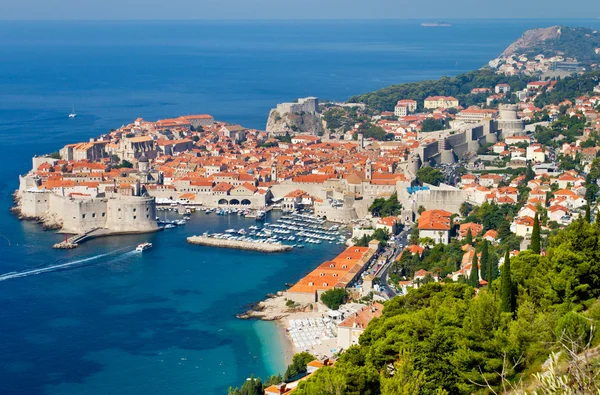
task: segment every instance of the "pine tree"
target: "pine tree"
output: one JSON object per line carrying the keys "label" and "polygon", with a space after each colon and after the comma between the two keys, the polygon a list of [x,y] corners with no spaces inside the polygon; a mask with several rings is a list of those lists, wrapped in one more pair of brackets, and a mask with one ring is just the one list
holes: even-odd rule
{"label": "pine tree", "polygon": [[474,252],[469,280],[468,284],[475,288],[479,288],[479,282],[478,263],[478,259],[477,254],[478,253]]}
{"label": "pine tree", "polygon": [[537,212],[536,212],[534,220],[533,228],[532,232],[530,248],[534,253],[539,254],[541,250],[540,229],[539,216]]}
{"label": "pine tree", "polygon": [[467,234],[465,240],[465,244],[472,245],[473,241],[471,230],[470,228],[468,229],[467,230]]}
{"label": "pine tree", "polygon": [[587,204],[585,208],[585,221],[589,223],[591,223],[591,212],[589,204]]}
{"label": "pine tree", "polygon": [[490,265],[489,259],[490,261],[488,246],[488,241],[484,238],[483,243],[481,255],[481,264],[480,262],[481,269],[480,271],[482,279],[488,281],[489,277],[489,270],[488,266]]}
{"label": "pine tree", "polygon": [[514,285],[511,278],[510,261],[509,248],[507,247],[505,256],[505,260],[502,268],[501,275],[500,293],[501,299],[501,310],[504,312],[514,313],[516,306],[516,300],[514,292]]}
{"label": "pine tree", "polygon": [[532,167],[531,163],[530,162],[527,166],[524,180],[525,182],[526,183],[534,179],[535,177],[535,173]]}

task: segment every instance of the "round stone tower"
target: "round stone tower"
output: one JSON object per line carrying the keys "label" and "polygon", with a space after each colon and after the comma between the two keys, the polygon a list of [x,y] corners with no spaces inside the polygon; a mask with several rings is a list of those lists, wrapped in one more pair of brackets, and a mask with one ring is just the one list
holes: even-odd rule
{"label": "round stone tower", "polygon": [[523,120],[518,119],[517,111],[518,109],[517,105],[511,104],[500,104],[499,107],[499,113],[498,128],[501,132],[501,139],[509,136],[523,135],[524,130]]}
{"label": "round stone tower", "polygon": [[422,164],[421,160],[418,154],[414,153],[410,155],[408,162],[408,172],[412,175],[416,177],[416,175]]}

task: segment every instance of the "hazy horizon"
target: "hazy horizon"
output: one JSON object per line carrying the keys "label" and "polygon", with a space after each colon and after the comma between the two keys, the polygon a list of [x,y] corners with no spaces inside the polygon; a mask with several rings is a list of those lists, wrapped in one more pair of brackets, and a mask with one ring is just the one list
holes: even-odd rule
{"label": "hazy horizon", "polygon": [[533,0],[526,2],[518,0],[507,0],[495,7],[492,16],[489,9],[476,0],[462,0],[452,3],[439,0],[432,0],[426,3],[403,3],[391,0],[378,0],[368,3],[356,0],[330,0],[325,2],[317,0],[306,0],[301,3],[283,2],[276,0],[257,0],[253,3],[240,0],[208,0],[197,2],[190,0],[173,0],[166,2],[155,0],[21,0],[17,2],[1,2],[0,7],[0,20],[145,20],[278,20],[343,19],[347,20],[368,19],[422,19],[427,20],[450,19],[577,19],[600,18],[600,2],[593,0],[574,0],[565,8],[564,3],[553,0]]}

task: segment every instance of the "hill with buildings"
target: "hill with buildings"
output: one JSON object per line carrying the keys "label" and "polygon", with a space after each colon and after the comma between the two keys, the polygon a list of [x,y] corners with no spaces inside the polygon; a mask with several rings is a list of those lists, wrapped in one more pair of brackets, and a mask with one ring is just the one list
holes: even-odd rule
{"label": "hill with buildings", "polygon": [[575,28],[560,26],[554,26],[549,28],[535,29],[529,30],[513,43],[497,58],[490,61],[488,67],[450,77],[445,76],[437,80],[429,80],[392,85],[375,91],[353,96],[347,102],[352,103],[365,103],[368,109],[379,111],[393,111],[398,100],[409,98],[418,101],[420,110],[425,98],[433,96],[451,96],[457,98],[462,107],[486,104],[486,95],[476,93],[486,89],[492,89],[499,84],[509,84],[513,92],[525,88],[529,82],[537,80],[553,70],[563,71],[562,76],[583,71],[584,66],[587,71],[597,69],[600,62],[600,32],[584,28]]}
{"label": "hill with buildings", "polygon": [[429,80],[405,83],[394,85],[371,92],[351,97],[348,101],[352,103],[365,103],[368,108],[379,111],[394,111],[395,104],[400,100],[409,98],[418,102],[418,108],[422,108],[422,104],[427,97],[442,96],[451,96],[457,98],[461,105],[465,107],[486,102],[486,96],[472,93],[474,89],[488,89],[493,90],[497,84],[508,84],[515,90],[523,89],[531,79],[531,77],[514,75],[510,76],[499,74],[487,68],[461,74],[454,77],[443,77],[437,80]]}
{"label": "hill with buildings", "polygon": [[563,26],[554,26],[549,28],[533,29],[527,31],[504,51],[501,56],[506,57],[513,55],[531,55],[535,56],[541,54],[546,57],[561,56],[568,58],[574,58],[581,62],[596,61],[600,60],[600,54],[596,50],[600,45],[600,32],[585,28],[575,28]]}

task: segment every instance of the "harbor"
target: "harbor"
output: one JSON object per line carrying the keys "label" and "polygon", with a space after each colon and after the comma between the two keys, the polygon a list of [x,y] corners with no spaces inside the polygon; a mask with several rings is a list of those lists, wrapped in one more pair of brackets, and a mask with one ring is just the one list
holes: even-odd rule
{"label": "harbor", "polygon": [[211,246],[233,248],[269,252],[289,251],[294,248],[303,248],[305,244],[320,244],[324,242],[331,244],[335,243],[340,245],[345,244],[346,235],[342,233],[338,225],[326,226],[325,221],[313,215],[294,212],[280,217],[272,223],[266,221],[262,226],[254,225],[249,226],[247,230],[243,228],[239,229],[231,228],[219,233],[204,232],[201,236],[192,236],[187,239],[189,243]]}

